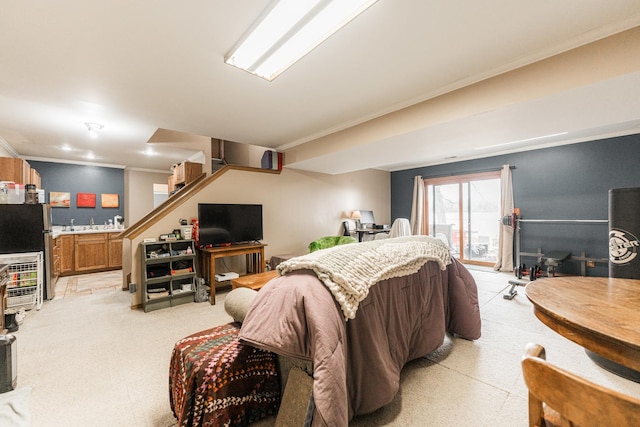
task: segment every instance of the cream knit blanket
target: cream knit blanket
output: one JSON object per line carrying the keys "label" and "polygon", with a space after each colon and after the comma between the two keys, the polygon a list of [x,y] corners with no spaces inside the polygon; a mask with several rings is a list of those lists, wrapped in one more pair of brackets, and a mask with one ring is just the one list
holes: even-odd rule
{"label": "cream knit blanket", "polygon": [[428,261],[437,261],[441,270],[445,270],[447,265],[452,262],[448,247],[441,240],[425,236],[411,236],[376,240],[360,243],[340,245],[287,260],[278,265],[277,269],[281,275],[295,270],[306,269],[313,270],[317,276],[329,289],[340,306],[346,320],[355,318],[359,304],[368,294],[370,287],[382,280],[414,274]]}

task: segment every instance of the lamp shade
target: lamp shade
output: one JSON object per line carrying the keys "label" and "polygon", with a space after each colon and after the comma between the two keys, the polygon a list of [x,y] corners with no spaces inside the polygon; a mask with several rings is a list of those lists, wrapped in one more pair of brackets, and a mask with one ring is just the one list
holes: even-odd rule
{"label": "lamp shade", "polygon": [[351,219],[361,219],[361,214],[359,210],[353,210],[351,214]]}

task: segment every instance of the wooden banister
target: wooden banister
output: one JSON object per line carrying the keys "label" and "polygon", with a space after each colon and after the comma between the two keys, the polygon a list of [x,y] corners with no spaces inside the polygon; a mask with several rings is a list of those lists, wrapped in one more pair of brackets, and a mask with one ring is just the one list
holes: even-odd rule
{"label": "wooden banister", "polygon": [[229,170],[242,170],[252,172],[279,174],[281,170],[274,170],[232,165],[225,165],[207,177],[204,173],[192,182],[186,185],[181,189],[155,208],[134,224],[129,226],[126,230],[119,234],[119,237],[130,239],[134,239],[139,236],[149,228],[192,197]]}

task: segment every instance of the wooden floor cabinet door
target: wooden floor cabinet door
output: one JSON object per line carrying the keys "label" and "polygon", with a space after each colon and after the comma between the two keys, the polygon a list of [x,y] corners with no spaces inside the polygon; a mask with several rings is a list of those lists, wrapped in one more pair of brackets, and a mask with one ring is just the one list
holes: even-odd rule
{"label": "wooden floor cabinet door", "polygon": [[108,245],[106,233],[90,233],[88,234],[77,234],[75,237],[76,248],[75,246],[75,271],[80,272],[101,269],[106,269],[108,265]]}
{"label": "wooden floor cabinet door", "polygon": [[111,268],[122,267],[122,250],[123,238],[118,238],[111,236],[116,233],[109,233],[110,235],[108,241],[109,257],[109,267]]}
{"label": "wooden floor cabinet door", "polygon": [[75,242],[74,235],[62,235],[56,238],[57,242],[58,240],[60,263],[60,275],[68,275],[74,272],[74,252]]}

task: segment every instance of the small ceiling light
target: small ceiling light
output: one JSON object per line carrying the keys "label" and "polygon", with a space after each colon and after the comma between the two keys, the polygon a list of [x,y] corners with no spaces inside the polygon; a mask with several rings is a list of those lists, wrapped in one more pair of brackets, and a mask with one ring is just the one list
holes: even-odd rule
{"label": "small ceiling light", "polygon": [[270,81],[274,79],[281,73],[377,1],[378,0],[274,0],[224,58],[225,62]]}
{"label": "small ceiling light", "polygon": [[104,126],[100,124],[96,123],[85,123],[86,126],[89,132],[90,137],[94,139],[98,137],[98,131],[102,130]]}
{"label": "small ceiling light", "polygon": [[86,158],[91,160],[95,159],[95,155],[91,152],[88,152],[86,156]]}
{"label": "small ceiling light", "polygon": [[60,148],[64,151],[72,151],[71,145],[70,147],[68,144],[65,144]]}

